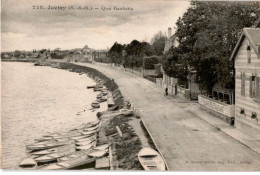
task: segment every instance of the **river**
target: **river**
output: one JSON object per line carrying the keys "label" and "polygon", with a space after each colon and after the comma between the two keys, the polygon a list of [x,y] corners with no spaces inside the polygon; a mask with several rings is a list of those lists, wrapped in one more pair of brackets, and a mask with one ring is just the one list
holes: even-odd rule
{"label": "river", "polygon": [[86,85],[93,85],[95,82],[84,74],[82,75],[64,70],[47,67],[37,67],[30,63],[8,62],[2,62],[1,102],[2,152],[2,168],[9,169],[16,169],[19,162],[26,156],[25,145],[28,144],[33,143],[34,139],[38,138],[49,133],[66,131],[83,123],[85,123],[96,119],[96,112],[104,110],[106,107],[106,103],[102,103],[100,108],[94,112],[89,110],[91,102],[95,100],[98,92],[95,92],[91,89],[86,89]]}

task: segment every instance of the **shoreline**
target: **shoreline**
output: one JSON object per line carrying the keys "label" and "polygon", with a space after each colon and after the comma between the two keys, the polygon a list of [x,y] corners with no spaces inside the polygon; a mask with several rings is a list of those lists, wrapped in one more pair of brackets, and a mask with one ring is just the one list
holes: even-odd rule
{"label": "shoreline", "polygon": [[[133,116],[128,117],[123,115],[113,115],[113,111],[107,111],[98,112],[96,117],[102,119],[103,123],[98,138],[98,143],[101,144],[107,142],[111,143],[113,159],[112,161],[114,162],[110,169],[114,170],[143,170],[137,156],[138,152],[144,147],[150,147],[158,151],[157,147],[154,142],[150,134],[142,120],[135,112]],[[78,73],[85,73],[88,77],[92,78],[96,82],[101,80],[111,93],[115,103],[120,109],[124,107],[129,109],[131,106],[130,102],[126,101],[122,95],[120,90],[114,80],[108,77],[102,73],[95,69],[88,67],[65,62],[50,62],[51,66],[55,65],[55,68],[63,69]],[[122,132],[123,133],[121,137],[118,133],[116,127],[119,127]]]}

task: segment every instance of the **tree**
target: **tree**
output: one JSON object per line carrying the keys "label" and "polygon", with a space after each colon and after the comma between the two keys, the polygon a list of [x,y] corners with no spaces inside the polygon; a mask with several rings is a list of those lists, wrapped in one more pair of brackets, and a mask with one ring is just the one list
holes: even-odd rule
{"label": "tree", "polygon": [[[183,70],[197,70],[197,75],[196,80],[201,88],[210,92],[215,82],[220,82],[223,88],[230,84],[230,87],[234,86],[232,80],[234,79],[231,75],[233,67],[233,63],[229,61],[230,56],[238,40],[243,27],[251,27],[257,19],[259,15],[259,7],[258,2],[214,2],[192,1],[191,6],[183,16],[176,21],[176,31],[175,35],[177,36],[179,44],[178,49],[179,60],[181,60],[181,64],[178,62],[172,61],[168,70],[173,70],[176,66],[175,64],[182,67]],[[178,75],[176,71],[172,73]],[[255,16],[251,15],[252,13],[256,14]]]}
{"label": "tree", "polygon": [[113,46],[112,46],[108,52],[108,57],[110,57],[113,63],[122,63],[123,59],[122,53],[124,46],[116,42],[115,42]]}
{"label": "tree", "polygon": [[19,58],[21,54],[22,53],[18,50],[15,50],[14,55],[14,57]]}
{"label": "tree", "polygon": [[155,35],[152,39],[151,42],[152,46],[154,49],[156,55],[158,56],[162,56],[163,54],[164,49],[166,40],[167,40],[167,37],[162,35],[162,32],[161,31],[156,34]]}
{"label": "tree", "polygon": [[125,55],[126,53],[124,60],[124,65],[130,67],[134,67],[132,66],[138,67],[142,66],[143,58],[145,56],[151,56],[155,53],[153,48],[149,43],[145,42],[140,42],[136,40],[133,40],[131,43],[125,46]]}

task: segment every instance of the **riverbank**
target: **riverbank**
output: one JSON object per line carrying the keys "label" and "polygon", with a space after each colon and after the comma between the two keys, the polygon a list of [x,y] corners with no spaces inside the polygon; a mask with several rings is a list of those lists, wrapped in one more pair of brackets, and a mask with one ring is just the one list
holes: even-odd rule
{"label": "riverbank", "polygon": [[[115,170],[142,170],[141,164],[139,163],[137,155],[140,150],[144,147],[151,147],[156,150],[156,148],[148,132],[142,122],[139,116],[135,112],[132,116],[116,115],[112,115],[119,111],[104,111],[96,114],[103,122],[98,136],[98,144],[107,143],[107,142],[111,143],[112,153],[112,165],[110,165],[110,169]],[[91,78],[98,82],[102,81],[107,88],[111,92],[116,106],[120,108],[131,108],[130,102],[124,99],[118,86],[113,79],[108,78],[107,76],[95,69],[89,67],[77,65],[70,63],[61,62],[63,63],[55,63],[51,63],[57,68],[68,70],[72,72],[81,73],[85,73]],[[118,134],[117,126],[122,134]]]}

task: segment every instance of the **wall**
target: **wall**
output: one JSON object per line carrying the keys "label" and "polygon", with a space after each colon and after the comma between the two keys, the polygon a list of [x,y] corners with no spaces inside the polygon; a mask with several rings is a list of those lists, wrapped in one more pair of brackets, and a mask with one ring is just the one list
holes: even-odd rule
{"label": "wall", "polygon": [[225,103],[220,102],[216,100],[210,98],[202,95],[199,95],[198,97],[198,101],[202,106],[207,107],[207,108],[223,115],[230,118],[230,117],[234,117],[235,116],[234,105],[229,105]]}

